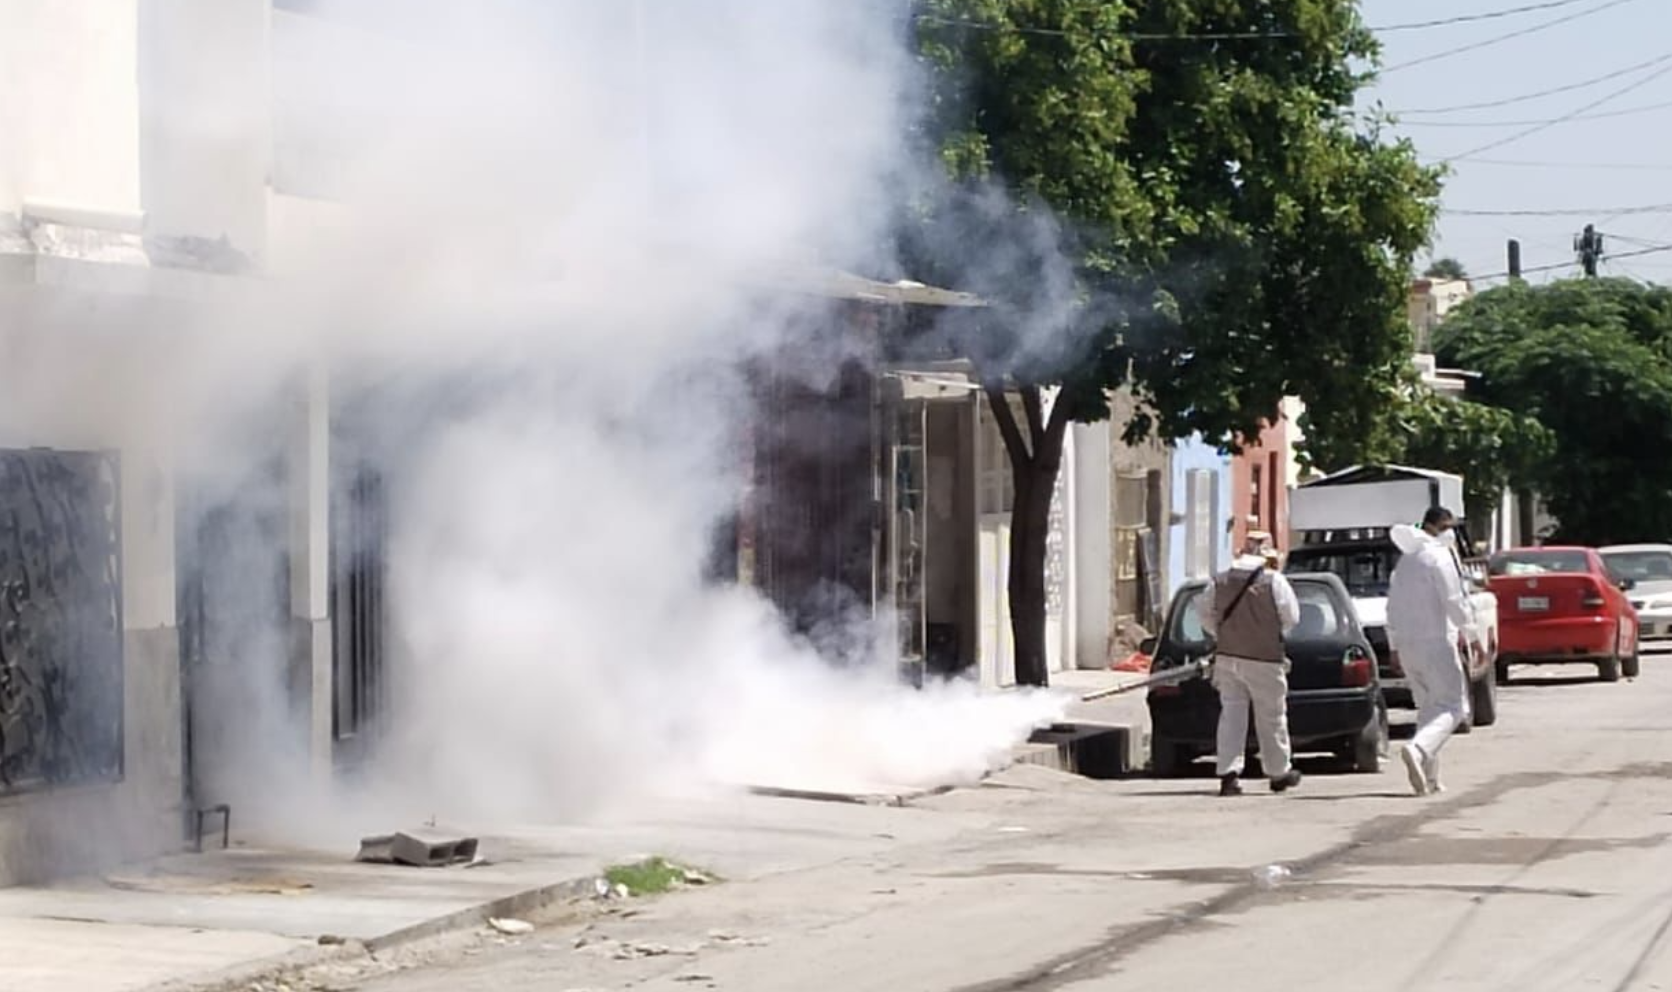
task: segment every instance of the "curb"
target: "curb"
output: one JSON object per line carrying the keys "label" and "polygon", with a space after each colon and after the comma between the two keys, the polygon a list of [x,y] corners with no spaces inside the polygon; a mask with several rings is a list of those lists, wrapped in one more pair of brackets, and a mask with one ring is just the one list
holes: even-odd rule
{"label": "curb", "polygon": [[915,800],[945,794],[954,790],[957,786],[945,786],[929,789],[905,791],[896,793],[850,793],[765,786],[748,787],[748,793],[767,797],[875,806],[905,807]]}
{"label": "curb", "polygon": [[348,940],[342,944],[302,948],[190,978],[171,979],[138,988],[134,992],[244,992],[248,985],[279,975],[320,965],[373,958],[380,952],[433,937],[464,931],[485,923],[490,918],[529,914],[559,903],[576,902],[594,895],[595,874],[526,890],[414,924],[366,940]]}

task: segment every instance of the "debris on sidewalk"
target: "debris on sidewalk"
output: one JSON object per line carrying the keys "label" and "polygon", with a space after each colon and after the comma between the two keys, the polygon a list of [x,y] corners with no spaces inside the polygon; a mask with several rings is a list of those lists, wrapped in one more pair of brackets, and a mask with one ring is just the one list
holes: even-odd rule
{"label": "debris on sidewalk", "polygon": [[314,883],[289,878],[260,876],[228,879],[217,879],[191,874],[169,874],[158,871],[139,875],[108,875],[102,880],[109,888],[123,891],[167,895],[193,895],[214,896],[261,895],[299,896],[312,892]]}
{"label": "debris on sidewalk", "polygon": [[535,928],[533,924],[519,919],[491,917],[487,921],[488,925],[498,933],[510,936],[524,935],[533,932]]}
{"label": "debris on sidewalk", "polygon": [[1151,670],[1152,658],[1140,652],[1134,652],[1125,658],[1110,665],[1110,671],[1126,673],[1148,674]]}
{"label": "debris on sidewalk", "polygon": [[394,864],[415,867],[438,867],[459,864],[471,865],[477,860],[478,839],[471,837],[455,837],[428,831],[403,831],[390,834],[362,838],[360,849],[354,860],[367,863]]}
{"label": "debris on sidewalk", "polygon": [[695,957],[710,947],[725,948],[762,947],[770,945],[770,939],[765,937],[751,937],[724,930],[710,930],[705,938],[678,945],[647,941],[622,940],[596,931],[592,926],[587,926],[571,942],[574,949],[608,957],[613,960],[624,961],[666,957]]}
{"label": "debris on sidewalk", "polygon": [[711,930],[708,935],[711,940],[718,945],[742,947],[760,947],[770,945],[770,939],[765,937],[747,937],[727,931]]}

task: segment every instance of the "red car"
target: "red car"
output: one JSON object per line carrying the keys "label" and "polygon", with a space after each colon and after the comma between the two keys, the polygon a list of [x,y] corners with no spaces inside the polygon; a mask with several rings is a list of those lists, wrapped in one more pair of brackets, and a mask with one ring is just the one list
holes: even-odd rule
{"label": "red car", "polygon": [[1615,578],[1595,550],[1581,547],[1536,547],[1500,552],[1489,559],[1489,587],[1498,600],[1500,630],[1497,681],[1507,683],[1510,664],[1595,664],[1603,681],[1618,681],[1622,674],[1635,679],[1639,671],[1637,614],[1625,594],[1633,583]]}

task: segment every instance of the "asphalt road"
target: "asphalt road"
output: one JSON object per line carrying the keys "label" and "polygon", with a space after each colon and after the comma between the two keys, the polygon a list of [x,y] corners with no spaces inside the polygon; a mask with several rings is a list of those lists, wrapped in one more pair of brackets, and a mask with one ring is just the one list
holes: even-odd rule
{"label": "asphalt road", "polygon": [[897,992],[1090,992],[1094,990],[1606,990],[1672,989],[1672,656],[1649,656],[1641,680],[1604,686],[1583,672],[1517,670],[1521,680],[1502,691],[1499,726],[1455,739],[1446,756],[1447,794],[1421,799],[1409,795],[1396,761],[1376,777],[1315,770],[1297,793],[1217,800],[1211,779],[1094,783],[1033,769],[1013,769],[985,787],[924,800],[912,816],[964,816],[974,825],[954,838],[641,901],[584,919],[548,921],[526,937],[473,937],[401,962],[406,971],[319,979],[319,988],[354,986],[369,992],[486,992],[490,990],[683,990]]}

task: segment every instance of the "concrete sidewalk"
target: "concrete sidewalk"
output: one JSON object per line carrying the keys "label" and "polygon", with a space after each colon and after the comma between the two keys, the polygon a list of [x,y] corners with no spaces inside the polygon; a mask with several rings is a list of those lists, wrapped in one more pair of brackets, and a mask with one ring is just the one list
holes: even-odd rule
{"label": "concrete sidewalk", "polygon": [[[641,804],[634,814],[590,826],[532,827],[514,830],[459,826],[445,832],[479,837],[486,866],[425,869],[355,863],[359,835],[346,834],[328,850],[299,850],[235,844],[234,849],[168,857],[137,867],[46,886],[0,889],[0,992],[176,992],[191,989],[243,989],[255,978],[289,966],[351,956],[482,923],[490,916],[516,916],[565,899],[588,897],[606,866],[659,854],[740,882],[870,857],[902,845],[931,844],[994,826],[981,812],[868,803],[817,802],[802,798],[738,793],[719,798]],[[1132,728],[1142,741],[1148,735],[1142,692],[1069,705],[1069,720]],[[1082,671],[1054,675],[1055,687],[1080,695],[1142,679],[1129,673]],[[1041,752],[1058,750],[1043,744],[1019,749],[1018,760],[1053,765]]]}
{"label": "concrete sidewalk", "polygon": [[323,851],[244,848],[168,857],[140,867],[48,886],[0,889],[0,988],[7,992],[126,992],[243,987],[253,978],[281,967],[355,954],[477,924],[491,916],[516,916],[569,897],[587,896],[604,867],[657,853],[740,882],[874,855],[898,844],[935,843],[985,825],[985,816],[908,808],[805,801],[742,794],[714,800],[661,803],[605,824],[477,833],[487,866],[426,869],[354,863],[358,838],[345,836],[339,849]]}

